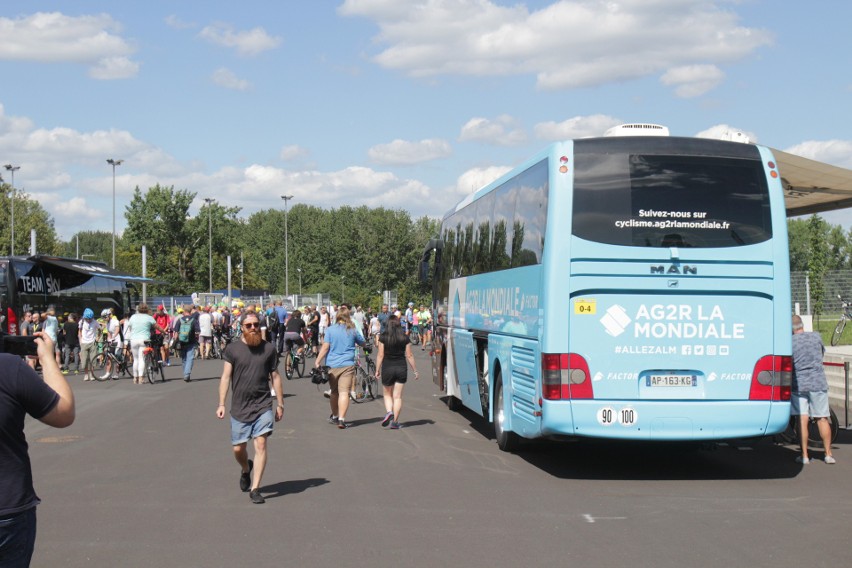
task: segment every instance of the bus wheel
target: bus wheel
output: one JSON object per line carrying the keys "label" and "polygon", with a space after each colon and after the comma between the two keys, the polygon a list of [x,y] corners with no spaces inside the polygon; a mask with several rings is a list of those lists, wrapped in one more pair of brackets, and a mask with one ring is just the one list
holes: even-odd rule
{"label": "bus wheel", "polygon": [[500,450],[507,452],[512,452],[517,450],[520,445],[520,438],[516,433],[506,430],[505,426],[506,422],[505,408],[504,406],[502,380],[499,375],[495,382],[495,388],[494,427],[496,440]]}

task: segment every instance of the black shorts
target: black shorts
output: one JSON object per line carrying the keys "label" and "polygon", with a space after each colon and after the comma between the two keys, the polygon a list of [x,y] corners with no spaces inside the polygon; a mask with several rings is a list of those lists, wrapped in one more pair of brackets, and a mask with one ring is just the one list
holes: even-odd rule
{"label": "black shorts", "polygon": [[396,383],[403,384],[407,382],[407,367],[404,365],[396,365],[388,366],[387,364],[383,364],[381,375],[381,381],[384,386],[391,387]]}

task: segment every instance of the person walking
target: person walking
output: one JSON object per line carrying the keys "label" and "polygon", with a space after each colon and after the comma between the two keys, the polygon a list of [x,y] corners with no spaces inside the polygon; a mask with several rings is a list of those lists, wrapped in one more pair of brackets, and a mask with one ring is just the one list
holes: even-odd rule
{"label": "person walking", "polygon": [[165,337],[167,330],[159,325],[156,321],[154,317],[150,315],[148,306],[144,303],[140,303],[137,307],[137,313],[130,317],[127,326],[127,336],[130,340],[130,344],[133,360],[133,368],[134,384],[143,384],[145,381],[145,360],[144,355],[145,343],[151,341],[152,334],[152,330],[156,330]]}
{"label": "person walking", "polygon": [[80,345],[80,366],[84,374],[84,381],[95,381],[93,366],[97,353],[96,341],[101,330],[101,326],[99,322],[94,319],[94,313],[90,308],[86,308],[83,313],[83,317],[78,327],[78,333]]}
{"label": "person walking", "polygon": [[813,461],[808,452],[808,425],[809,417],[817,418],[818,427],[825,451],[824,460],[827,464],[837,463],[831,451],[831,429],[829,421],[830,413],[828,398],[828,385],[823,366],[823,357],[825,349],[819,334],[815,332],[805,332],[801,317],[795,314],[792,318],[793,335],[792,344],[793,374],[791,404],[791,415],[799,415],[801,455],[796,458],[797,463],[808,464]]}
{"label": "person walking", "polygon": [[[276,346],[262,339],[260,329],[260,316],[248,311],[241,324],[243,330],[240,339],[230,344],[223,354],[224,366],[219,387],[219,402],[216,413],[217,418],[224,420],[228,390],[232,391],[230,415],[231,419],[231,440],[234,456],[241,468],[239,483],[242,492],[249,491],[251,502],[257,504],[265,503],[265,499],[260,492],[260,485],[267,461],[267,437],[272,433],[274,421],[280,421],[283,415],[283,398],[281,377],[277,370],[278,362]],[[249,440],[253,441],[255,453],[253,461],[248,458],[247,445]],[[272,407],[272,394],[270,390],[270,378],[276,402],[275,410]]]}
{"label": "person walking", "polygon": [[[171,335],[168,331],[164,333],[157,331],[156,335],[163,336],[159,338],[163,341],[160,348],[161,352],[161,359],[166,367],[170,365],[169,353],[170,354]],[[168,313],[166,313],[164,304],[159,304],[157,310],[153,317],[160,327],[167,330],[171,328],[171,318]]]}
{"label": "person walking", "polygon": [[187,304],[184,308],[182,316],[177,318],[172,331],[176,333],[179,344],[179,350],[180,356],[183,362],[183,374],[185,382],[191,382],[191,373],[194,361],[195,350],[198,345],[198,336],[200,332],[200,327],[197,314],[193,305]]}
{"label": "person walking", "polygon": [[80,353],[80,349],[78,317],[76,313],[71,313],[62,327],[63,333],[65,340],[63,348],[64,362],[62,369],[63,374],[70,372],[71,363],[74,363],[74,371],[75,375],[79,371],[80,365],[79,357]]}
{"label": "person walking", "polygon": [[396,316],[391,316],[387,321],[386,329],[379,342],[376,366],[376,377],[381,379],[383,387],[383,399],[386,411],[381,423],[384,428],[390,424],[391,429],[401,429],[399,419],[402,408],[402,394],[404,386],[407,381],[406,361],[414,373],[415,381],[419,378],[409,339]]}
{"label": "person walking", "polygon": [[330,368],[328,373],[329,379],[328,383],[331,390],[329,396],[331,411],[329,422],[336,425],[341,429],[347,429],[350,425],[345,422],[345,416],[349,406],[350,393],[355,380],[355,345],[364,345],[364,339],[354,326],[347,308],[343,307],[338,310],[334,325],[330,326],[326,331],[322,346],[315,362],[315,368],[321,368],[326,358]]}
{"label": "person walking", "polygon": [[33,487],[33,474],[24,430],[27,414],[49,426],[63,428],[73,424],[75,417],[75,402],[73,392],[56,362],[54,345],[46,333],[35,333],[38,357],[42,372],[42,378],[20,358],[6,353],[0,354],[0,450],[0,567],[25,567],[30,565],[36,537],[36,508],[40,501]]}

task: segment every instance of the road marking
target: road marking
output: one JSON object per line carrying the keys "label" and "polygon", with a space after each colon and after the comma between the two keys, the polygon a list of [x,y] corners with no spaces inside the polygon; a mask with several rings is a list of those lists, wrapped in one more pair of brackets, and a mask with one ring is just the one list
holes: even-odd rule
{"label": "road marking", "polygon": [[594,517],[589,514],[584,514],[583,516],[587,523],[595,523],[599,520],[626,520],[628,517]]}

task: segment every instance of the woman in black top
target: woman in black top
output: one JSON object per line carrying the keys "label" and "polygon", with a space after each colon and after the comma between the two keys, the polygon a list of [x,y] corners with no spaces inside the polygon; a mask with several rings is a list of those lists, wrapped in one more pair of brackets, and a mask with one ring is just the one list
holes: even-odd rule
{"label": "woman in black top", "polygon": [[415,380],[419,379],[409,340],[402,328],[398,316],[389,316],[386,329],[380,336],[378,347],[377,366],[376,377],[381,379],[383,386],[383,397],[386,410],[386,414],[381,423],[384,428],[390,424],[391,429],[400,429],[399,418],[402,407],[402,391],[407,379],[406,360],[414,372]]}
{"label": "woman in black top", "polygon": [[303,355],[303,349],[305,342],[302,336],[303,331],[306,325],[299,310],[294,310],[289,316],[285,324],[284,342],[287,354],[289,352],[293,343],[299,347],[298,352],[299,357]]}

